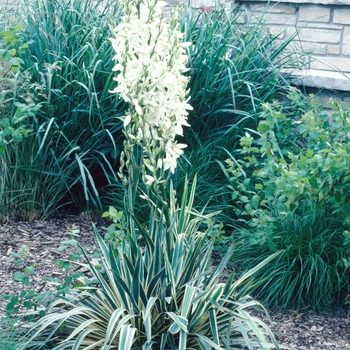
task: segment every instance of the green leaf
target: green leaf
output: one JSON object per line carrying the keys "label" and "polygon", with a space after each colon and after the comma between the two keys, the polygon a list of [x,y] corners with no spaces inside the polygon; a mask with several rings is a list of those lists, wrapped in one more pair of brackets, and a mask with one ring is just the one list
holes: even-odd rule
{"label": "green leaf", "polygon": [[14,279],[14,281],[19,282],[23,282],[24,284],[28,285],[30,284],[29,279],[30,278],[26,275],[22,273],[16,272],[15,272],[13,277]]}
{"label": "green leaf", "polygon": [[171,334],[175,334],[179,332],[180,330],[180,329],[185,332],[188,333],[187,327],[188,325],[188,320],[184,317],[174,314],[176,313],[171,312],[167,312],[168,315],[172,318],[174,322],[169,329],[169,331]]}
{"label": "green leaf", "polygon": [[69,255],[69,259],[76,261],[78,261],[82,258],[81,254],[75,253],[76,254],[71,254]]}
{"label": "green leaf", "polygon": [[37,301],[41,301],[45,299],[46,295],[45,293],[37,293],[34,297],[33,295],[33,299]]}
{"label": "green leaf", "polygon": [[192,305],[193,298],[195,294],[196,288],[193,286],[191,286],[187,285],[185,291],[181,313],[181,316],[185,318],[187,318],[187,316],[190,310],[191,305]]}
{"label": "green leaf", "polygon": [[19,131],[15,130],[12,136],[14,142],[18,142],[22,141],[23,137],[22,133]]}
{"label": "green leaf", "polygon": [[319,185],[318,184],[317,178],[315,177],[311,177],[309,180],[310,185],[314,188],[317,189],[318,189]]}
{"label": "green leaf", "polygon": [[68,246],[75,247],[78,245],[78,241],[74,239],[69,239],[71,240],[66,240],[61,242],[61,244]]}
{"label": "green leaf", "polygon": [[125,311],[125,309],[120,309],[121,308],[114,310],[114,311],[109,320],[104,341],[104,347],[108,346],[107,345],[112,343],[114,337],[112,337],[113,332],[116,328],[117,323],[119,322]]}
{"label": "green leaf", "polygon": [[0,126],[5,127],[6,127],[10,126],[10,122],[9,118],[4,118],[0,120]]}
{"label": "green leaf", "polygon": [[32,303],[28,301],[24,301],[23,303],[24,307],[27,307],[25,308],[30,309],[32,307]]}
{"label": "green leaf", "polygon": [[36,293],[34,290],[26,290],[25,300],[26,299],[30,299],[34,297]]}
{"label": "green leaf", "polygon": [[119,343],[118,350],[130,350],[134,341],[134,337],[135,335],[136,329],[131,327],[131,325],[126,325],[128,324],[124,325],[123,325],[120,331]]}
{"label": "green leaf", "polygon": [[80,289],[81,288],[86,287],[86,284],[82,282],[78,281],[80,282],[78,282],[74,284],[73,285],[72,287],[76,289]]}
{"label": "green leaf", "polygon": [[7,50],[3,52],[2,55],[1,60],[2,62],[6,62],[10,61],[11,57],[12,57],[9,51],[7,51]]}
{"label": "green leaf", "polygon": [[309,148],[306,152],[306,157],[310,158],[314,155],[314,151],[310,149]]}
{"label": "green leaf", "polygon": [[28,266],[30,267],[25,267],[24,270],[25,273],[30,274],[34,274],[35,272],[35,268],[32,266]]}
{"label": "green leaf", "polygon": [[11,127],[10,126],[6,127],[2,130],[1,135],[2,137],[6,137],[11,135],[14,131],[15,130]]}
{"label": "green leaf", "polygon": [[259,190],[263,190],[263,185],[258,183],[256,184],[255,185],[255,189]]}
{"label": "green leaf", "polygon": [[271,125],[269,124],[271,123],[265,120],[262,121],[260,121],[260,122],[257,129],[260,133],[266,132],[266,131],[270,130]]}

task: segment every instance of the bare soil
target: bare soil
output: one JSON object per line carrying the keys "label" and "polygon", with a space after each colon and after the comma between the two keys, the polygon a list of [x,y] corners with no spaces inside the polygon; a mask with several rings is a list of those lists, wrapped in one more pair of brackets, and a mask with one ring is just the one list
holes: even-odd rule
{"label": "bare soil", "polygon": [[[80,230],[79,237],[75,237],[81,245],[87,247],[88,255],[93,254],[95,249],[91,219],[83,215],[66,215],[62,218],[53,218],[44,222],[36,221],[31,223],[13,220],[0,227],[0,295],[10,294],[27,287],[20,283],[14,282],[12,277],[15,272],[22,272],[24,265],[16,265],[11,252],[19,253],[25,245],[28,250],[25,266],[38,263],[35,274],[30,276],[31,282],[35,289],[46,288],[45,283],[42,278],[47,276],[61,278],[63,274],[51,260],[56,259],[63,259],[68,254],[64,251],[57,250],[63,240],[71,239],[67,233],[72,227]],[[331,311],[319,314],[311,310],[305,310],[282,312],[276,310],[270,311],[272,321],[271,328],[279,343],[293,350],[350,350],[350,318],[349,307],[345,305],[341,308],[333,309]],[[0,317],[4,312],[5,302],[0,300]],[[102,222],[96,224],[99,230],[103,232],[105,228]]]}

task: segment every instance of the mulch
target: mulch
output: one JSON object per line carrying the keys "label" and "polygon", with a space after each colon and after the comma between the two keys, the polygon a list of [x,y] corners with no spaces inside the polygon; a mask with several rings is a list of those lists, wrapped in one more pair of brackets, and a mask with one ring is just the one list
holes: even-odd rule
{"label": "mulch", "polygon": [[[87,253],[92,256],[95,249],[93,231],[91,222],[86,215],[66,215],[62,217],[57,217],[44,221],[35,221],[31,223],[15,220],[10,220],[0,227],[0,295],[10,294],[25,287],[22,283],[14,282],[12,277],[15,272],[22,272],[24,266],[15,264],[15,259],[10,252],[18,253],[22,250],[27,251],[26,266],[36,263],[40,264],[35,269],[35,274],[30,276],[31,283],[36,289],[47,288],[41,277],[48,276],[62,278],[64,273],[51,260],[56,259],[64,259],[67,255],[66,251],[61,251],[57,249],[62,241],[70,239],[69,229],[79,229],[79,237],[75,237],[83,247],[87,247]],[[350,308],[346,304],[341,308],[334,309],[320,314],[308,309],[300,310],[291,310],[287,312],[281,312],[277,310],[270,311],[272,322],[270,326],[279,344],[284,345],[293,350],[350,350]],[[95,223],[101,233],[106,229],[103,222]],[[0,317],[4,312],[5,302],[0,302]]]}

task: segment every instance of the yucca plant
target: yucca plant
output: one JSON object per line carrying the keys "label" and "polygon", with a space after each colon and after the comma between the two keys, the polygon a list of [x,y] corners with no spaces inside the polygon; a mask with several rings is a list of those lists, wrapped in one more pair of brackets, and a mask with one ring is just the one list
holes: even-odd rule
{"label": "yucca plant", "polygon": [[262,349],[278,347],[271,333],[265,324],[249,313],[249,309],[258,308],[264,311],[262,305],[250,298],[248,294],[252,287],[249,277],[272,257],[236,280],[233,273],[227,281],[222,281],[221,274],[230,256],[230,251],[217,267],[213,269],[209,264],[214,242],[208,239],[212,226],[201,231],[200,227],[213,215],[203,215],[192,210],[195,182],[190,192],[185,187],[180,206],[176,204],[175,192],[171,189],[169,212],[171,223],[170,227],[152,217],[148,227],[139,226],[140,240],[129,234],[116,251],[106,244],[97,231],[96,236],[101,253],[101,260],[99,264],[91,262],[80,265],[91,272],[93,279],[81,278],[80,286],[71,291],[69,295],[60,297],[51,304],[47,315],[38,321],[32,331],[36,341],[27,346],[43,345],[51,339],[51,346],[56,345],[55,349],[148,349],[238,349],[245,345],[250,349],[257,345]]}
{"label": "yucca plant", "polygon": [[[186,48],[189,44],[184,43],[175,18],[167,24],[163,19],[162,12],[157,0],[125,0],[120,2],[124,11],[123,22],[114,29],[115,37],[112,43],[117,52],[117,91],[129,104],[129,109],[123,119],[125,139],[121,160],[120,176],[125,187],[125,206],[124,217],[120,217],[120,231],[107,244],[96,231],[96,237],[102,260],[96,262],[90,261],[85,254],[87,262],[78,264],[88,272],[70,292],[56,299],[49,307],[46,315],[31,326],[27,334],[31,338],[27,344],[28,348],[44,346],[55,349],[160,349],[165,350],[212,349],[238,349],[246,346],[251,349],[258,345],[261,349],[279,348],[266,324],[250,314],[247,309],[262,306],[250,298],[248,293],[254,287],[248,277],[273,257],[259,265],[237,280],[231,275],[227,281],[221,281],[221,274],[230,256],[231,251],[215,269],[210,266],[210,258],[213,247],[212,233],[214,213],[205,215],[193,209],[196,181],[195,177],[190,191],[187,179],[180,200],[170,179],[185,145],[177,143],[176,135],[183,135],[182,127],[187,125],[187,112],[191,107],[187,104],[186,88],[188,80],[183,74],[186,70]],[[140,222],[135,207],[139,189],[143,190],[142,197],[148,205],[150,214],[147,226]]]}

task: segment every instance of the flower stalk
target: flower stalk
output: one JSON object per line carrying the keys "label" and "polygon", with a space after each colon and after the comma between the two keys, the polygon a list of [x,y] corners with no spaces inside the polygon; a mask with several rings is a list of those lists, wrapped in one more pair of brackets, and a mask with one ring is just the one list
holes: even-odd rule
{"label": "flower stalk", "polygon": [[[124,150],[121,156],[121,162],[120,175],[125,186],[129,188],[127,195],[127,210],[133,212],[138,184],[140,180],[146,185],[147,193],[143,196],[150,200],[150,193],[156,194],[155,206],[166,202],[164,185],[170,174],[174,173],[178,159],[187,145],[176,142],[176,137],[183,134],[183,127],[188,126],[187,119],[188,111],[192,107],[188,104],[187,91],[188,78],[184,74],[187,70],[186,66],[188,59],[186,48],[191,44],[182,42],[183,35],[180,31],[175,17],[168,24],[164,19],[162,9],[164,2],[155,0],[137,0],[129,1],[124,0],[120,1],[124,13],[121,23],[114,29],[115,37],[111,41],[116,53],[114,58],[117,63],[113,70],[119,73],[114,79],[119,83],[113,91],[130,104],[124,119],[124,133],[126,138],[124,144]],[[129,176],[123,176],[126,169]]]}

